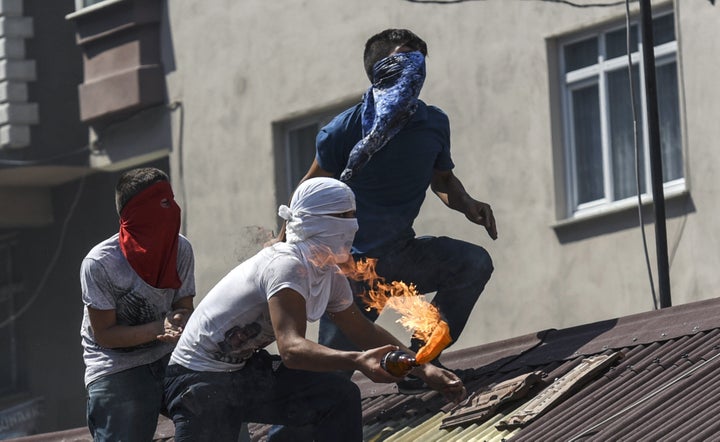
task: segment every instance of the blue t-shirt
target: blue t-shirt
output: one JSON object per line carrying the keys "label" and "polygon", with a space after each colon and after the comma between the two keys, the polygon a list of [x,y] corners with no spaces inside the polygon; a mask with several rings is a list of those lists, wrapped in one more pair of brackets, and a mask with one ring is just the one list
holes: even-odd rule
{"label": "blue t-shirt", "polygon": [[[408,124],[392,139],[354,176],[347,183],[355,193],[359,228],[353,244],[353,254],[363,256],[377,256],[399,242],[414,237],[413,223],[418,214],[435,170],[451,170],[454,166],[450,153],[450,132],[448,116],[441,110],[418,100],[418,109]],[[316,141],[316,158],[320,167],[338,178],[346,165],[350,151],[362,137],[361,114],[361,103],[341,113],[319,132]]]}

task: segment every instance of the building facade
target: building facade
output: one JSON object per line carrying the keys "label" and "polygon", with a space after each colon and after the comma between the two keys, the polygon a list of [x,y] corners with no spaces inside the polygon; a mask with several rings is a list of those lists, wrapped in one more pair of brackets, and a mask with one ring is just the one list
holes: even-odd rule
{"label": "building facade", "polygon": [[[369,85],[361,63],[367,37],[390,26],[412,29],[428,43],[427,78],[420,98],[443,109],[450,118],[455,172],[471,195],[492,205],[500,234],[496,241],[429,193],[415,227],[419,235],[447,235],[484,245],[493,257],[495,271],[454,350],[549,328],[561,328],[651,310],[658,306],[653,213],[650,201],[650,170],[643,42],[636,1],[627,17],[625,4],[607,1],[395,1],[382,0],[270,2],[260,0],[197,2],[186,0],[88,0],[53,2],[53,8],[22,0],[3,2],[3,18],[17,18],[13,38],[26,41],[24,53],[5,38],[6,76],[5,120],[0,122],[0,194],[4,201],[1,251],[12,270],[0,275],[5,303],[11,299],[13,358],[10,393],[44,400],[37,408],[37,432],[84,425],[81,351],[78,332],[82,310],[78,277],[79,262],[90,247],[118,229],[111,196],[117,172],[149,163],[168,170],[183,214],[182,230],[192,242],[196,256],[198,300],[230,269],[260,249],[278,228],[277,206],[285,202],[312,160],[315,134],[334,114],[357,102]],[[712,71],[720,52],[717,23],[720,10],[712,2],[653,1],[653,25],[672,305],[715,297],[720,240],[715,228],[719,126],[720,94]],[[389,313],[382,324],[400,332]],[[647,259],[640,223],[645,224]]]}

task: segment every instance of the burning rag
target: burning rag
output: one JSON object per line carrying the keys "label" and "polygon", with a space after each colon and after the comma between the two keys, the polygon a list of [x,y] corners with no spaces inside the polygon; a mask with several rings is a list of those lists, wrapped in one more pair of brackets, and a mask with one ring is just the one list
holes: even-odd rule
{"label": "burning rag", "polygon": [[363,138],[354,146],[349,155],[347,164],[341,175],[340,179],[346,182],[362,168],[370,159],[379,150],[405,126],[417,109],[417,100],[425,78],[425,57],[420,51],[414,51],[394,54],[379,61],[373,66],[373,85],[364,93],[361,118]]}
{"label": "burning rag", "polygon": [[134,196],[122,209],[120,219],[119,243],[123,254],[137,274],[148,284],[157,288],[180,288],[182,284],[177,271],[178,237],[180,226],[180,208],[174,200],[174,196],[170,184],[166,181],[161,181],[156,183]]}
{"label": "burning rag", "polygon": [[[329,299],[332,279],[327,275],[339,271],[336,264],[350,260],[350,249],[358,226],[356,218],[341,218],[329,215],[344,213],[356,209],[353,191],[345,184],[333,178],[310,178],[301,183],[293,195],[290,206],[280,205],[278,212],[279,216],[286,220],[286,242],[297,246],[301,252],[308,273],[309,291],[308,296],[320,296],[324,299]],[[307,312],[308,317],[319,317],[318,312]],[[324,309],[326,303],[312,303]]]}

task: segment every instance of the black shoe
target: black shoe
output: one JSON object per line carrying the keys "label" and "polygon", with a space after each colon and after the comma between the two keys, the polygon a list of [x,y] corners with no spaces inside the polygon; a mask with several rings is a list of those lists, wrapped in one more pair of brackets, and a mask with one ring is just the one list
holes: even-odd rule
{"label": "black shoe", "polygon": [[401,381],[397,383],[398,392],[402,394],[410,395],[423,393],[428,391],[430,389],[427,385],[422,379],[412,375],[408,375]]}

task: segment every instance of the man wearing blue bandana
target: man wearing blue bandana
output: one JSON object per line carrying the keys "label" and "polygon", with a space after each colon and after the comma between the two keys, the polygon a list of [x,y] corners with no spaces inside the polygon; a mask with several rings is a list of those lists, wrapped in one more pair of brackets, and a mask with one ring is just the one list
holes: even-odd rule
{"label": "man wearing blue bandana", "polygon": [[[417,237],[413,227],[429,186],[447,207],[463,213],[468,220],[484,227],[493,240],[498,237],[495,221],[490,205],[472,198],[452,171],[454,165],[450,152],[450,131],[448,117],[443,111],[418,99],[425,77],[426,43],[416,35],[406,29],[389,29],[372,36],[366,43],[364,54],[365,69],[372,85],[363,96],[363,101],[341,113],[318,133],[316,143],[316,158],[303,180],[320,176],[339,178],[351,187],[356,196],[359,228],[353,243],[352,253],[355,259],[377,258],[377,274],[387,281],[402,281],[415,284],[420,293],[436,293],[433,301],[448,324],[453,342],[458,339],[493,270],[491,258],[485,249],[477,245],[446,237]],[[325,317],[320,324],[319,339],[322,344],[336,348],[352,348],[336,327]],[[397,385],[401,391],[409,393],[423,389],[422,381],[409,379]],[[359,295],[367,288],[351,280],[357,304],[363,304]],[[376,319],[379,312],[362,309],[372,321]],[[424,343],[414,339],[410,346],[415,351]]]}

